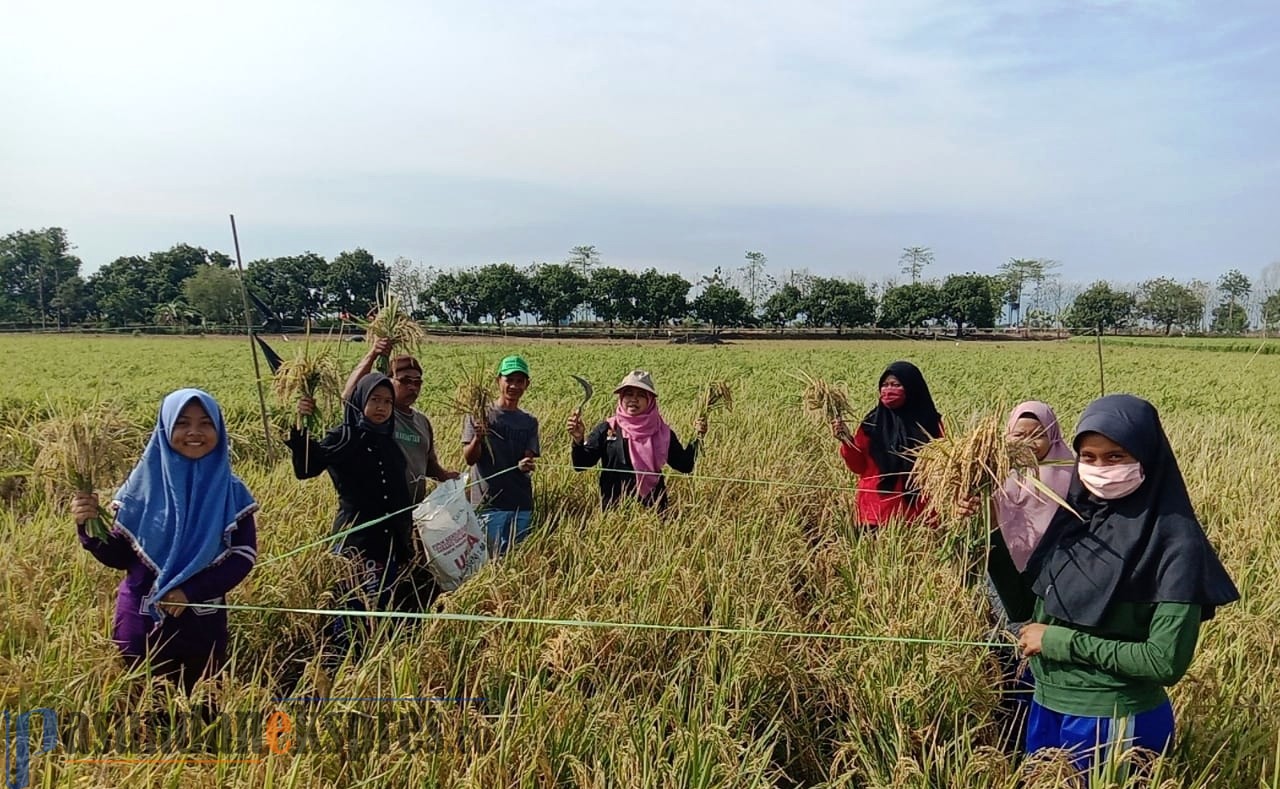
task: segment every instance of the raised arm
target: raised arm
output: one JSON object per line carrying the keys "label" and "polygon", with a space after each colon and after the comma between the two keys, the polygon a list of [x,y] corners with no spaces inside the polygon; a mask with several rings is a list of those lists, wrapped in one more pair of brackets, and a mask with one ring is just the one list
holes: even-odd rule
{"label": "raised arm", "polygon": [[604,456],[607,434],[609,427],[607,421],[602,421],[587,435],[583,439],[581,443],[574,441],[571,446],[571,459],[576,472],[593,466],[600,462]]}
{"label": "raised arm", "polygon": [[378,357],[389,354],[393,346],[392,341],[386,338],[379,338],[372,343],[368,351],[359,361],[349,376],[344,386],[341,396],[343,401],[348,401],[353,394],[360,379],[371,372]]}

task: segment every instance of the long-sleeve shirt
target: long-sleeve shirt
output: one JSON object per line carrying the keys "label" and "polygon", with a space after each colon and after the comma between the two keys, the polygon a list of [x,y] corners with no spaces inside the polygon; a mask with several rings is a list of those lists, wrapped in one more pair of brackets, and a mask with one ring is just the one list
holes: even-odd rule
{"label": "long-sleeve shirt", "polygon": [[81,525],[77,530],[81,545],[106,567],[127,571],[118,588],[112,636],[125,656],[181,659],[213,654],[220,660],[225,652],[228,635],[227,611],[223,609],[200,608],[198,603],[223,603],[225,595],[247,577],[256,559],[257,548],[255,519],[251,514],[241,518],[230,534],[229,546],[214,562],[178,586],[191,605],[178,616],[165,615],[157,629],[149,613],[143,610],[142,602],[153,586],[157,575],[140,559],[126,535],[111,532],[104,541],[90,536]]}
{"label": "long-sleeve shirt", "polygon": [[319,443],[293,429],[286,444],[291,449],[294,474],[299,479],[308,479],[327,471],[338,494],[338,510],[333,525],[333,534],[389,515],[386,519],[343,537],[335,547],[335,552],[350,546],[382,562],[389,557],[404,561],[412,559],[412,499],[406,477],[404,455],[393,436],[341,426],[330,430]]}
{"label": "long-sleeve shirt", "polygon": [[[603,469],[599,476],[602,507],[608,510],[625,496],[635,496],[637,492],[637,475],[630,456],[628,441],[619,431],[614,430],[607,420],[599,423],[585,439],[583,443],[572,445],[572,463],[576,470],[583,470],[601,462]],[[686,447],[680,443],[672,429],[666,465],[683,473],[692,473],[696,459],[698,444],[696,439]],[[655,486],[641,502],[646,505],[657,506],[660,511],[668,506],[664,476],[660,475]]]}
{"label": "long-sleeve shirt", "polygon": [[1033,593],[1030,581],[1018,571],[998,530],[992,537],[992,548],[988,563],[991,578],[1012,620],[1030,620],[1047,625],[1042,638],[1041,653],[1031,658],[1031,667],[1036,679],[1035,698],[1042,706],[1060,713],[1088,717],[1108,717],[1137,714],[1158,707],[1168,699],[1165,688],[1177,682],[1189,667],[1196,647],[1202,613],[1198,605],[1172,602],[1148,603],[1113,601],[1098,627],[1087,627],[1056,619],[1045,612],[1043,600]]}
{"label": "long-sleeve shirt", "polygon": [[868,526],[883,526],[892,519],[911,521],[923,520],[925,515],[925,503],[921,497],[911,498],[905,496],[906,476],[900,476],[894,479],[891,491],[881,490],[882,474],[871,454],[871,441],[863,427],[859,426],[853,437],[852,444],[841,440],[839,449],[840,455],[848,469],[859,477],[855,497],[859,523]]}

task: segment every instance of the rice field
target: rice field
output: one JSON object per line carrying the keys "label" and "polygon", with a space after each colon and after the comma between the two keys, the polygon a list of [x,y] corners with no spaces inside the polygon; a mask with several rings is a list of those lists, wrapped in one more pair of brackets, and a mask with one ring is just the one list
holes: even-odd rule
{"label": "rice field", "polygon": [[[436,620],[383,626],[364,661],[328,677],[311,661],[319,617],[270,609],[319,607],[337,567],[320,546],[278,558],[327,534],[336,499],[327,479],[296,481],[280,444],[265,441],[246,339],[2,336],[0,342],[0,469],[27,469],[35,458],[34,424],[108,402],[149,431],[162,395],[183,385],[205,388],[221,401],[231,430],[236,469],[259,500],[259,566],[229,601],[260,608],[232,612],[232,664],[222,681],[203,684],[191,700],[143,682],[122,668],[109,637],[117,572],[100,566],[79,546],[63,500],[48,499],[39,480],[0,476],[0,619],[0,707],[13,714],[39,707],[135,721],[155,709],[207,704],[261,722],[280,711],[319,723],[285,753],[260,736],[246,753],[119,752],[115,761],[88,761],[60,749],[31,757],[30,786],[300,787],[719,786],[998,787],[1063,785],[1063,765],[1051,759],[1020,763],[1001,752],[993,657],[983,595],[953,534],[899,528],[878,539],[860,539],[850,526],[853,484],[826,425],[805,413],[803,375],[844,387],[857,414],[870,407],[881,368],[898,357],[918,363],[948,424],[959,425],[1033,397],[1054,404],[1068,429],[1098,389],[1097,353],[1091,343],[759,342],[713,347],[672,347],[654,343],[450,341],[422,345],[425,386],[418,406],[433,419],[445,467],[460,467],[459,419],[451,408],[460,380],[514,352],[530,361],[533,383],[522,405],[541,419],[544,456],[535,475],[536,535],[443,600],[444,612],[525,619],[661,624],[668,628]],[[1145,395],[1159,407],[1201,517],[1244,597],[1207,625],[1190,673],[1172,690],[1179,726],[1177,746],[1154,767],[1153,785],[1175,787],[1280,787],[1280,531],[1279,358],[1210,349],[1105,347],[1106,389]],[[667,521],[631,508],[600,515],[594,474],[572,472],[564,421],[583,399],[575,374],[596,385],[582,418],[590,424],[612,410],[609,393],[625,371],[651,369],[664,415],[683,439],[706,404],[708,381],[727,383],[734,409],[711,409],[709,434],[694,477],[668,473],[676,514]],[[349,342],[334,348],[344,374],[367,347]],[[334,700],[306,706],[283,696],[321,696]],[[267,338],[286,359],[295,349],[277,337]]]}

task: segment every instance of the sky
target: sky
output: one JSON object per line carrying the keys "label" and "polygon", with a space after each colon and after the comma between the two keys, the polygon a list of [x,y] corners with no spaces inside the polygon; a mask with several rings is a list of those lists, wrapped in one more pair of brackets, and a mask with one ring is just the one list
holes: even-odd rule
{"label": "sky", "polygon": [[364,2],[0,2],[0,231],[64,226],[87,273],[115,258],[188,243],[231,252],[228,213],[236,214],[244,259],[364,247],[386,262],[402,256],[436,267],[562,260],[574,245],[595,244],[606,264],[695,274],[741,266],[746,250],[763,250],[775,276],[793,269],[878,280],[895,275],[902,247],[927,245],[936,255],[930,274],[988,271],[1013,257],[1054,258],[1070,280],[1212,276],[1234,266],[1252,276],[1280,257],[1280,36],[1280,5],[1273,2],[1184,3],[1171,0],[845,0],[834,2],[737,0]]}

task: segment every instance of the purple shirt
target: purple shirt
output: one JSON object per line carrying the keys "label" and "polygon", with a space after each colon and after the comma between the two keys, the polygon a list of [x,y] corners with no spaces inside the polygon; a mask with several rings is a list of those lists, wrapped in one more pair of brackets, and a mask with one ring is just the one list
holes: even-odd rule
{"label": "purple shirt", "polygon": [[[224,658],[228,636],[227,613],[225,609],[186,608],[180,616],[166,615],[157,626],[148,613],[142,610],[142,602],[154,583],[156,575],[136,554],[128,537],[112,532],[105,541],[89,536],[82,525],[77,527],[82,546],[104,565],[127,572],[118,589],[112,636],[124,656],[180,660],[213,656],[219,664]],[[256,560],[256,525],[252,513],[240,519],[230,537],[230,547],[210,565],[181,584],[180,588],[190,603],[223,603],[225,594],[246,578]]]}

